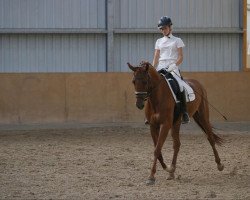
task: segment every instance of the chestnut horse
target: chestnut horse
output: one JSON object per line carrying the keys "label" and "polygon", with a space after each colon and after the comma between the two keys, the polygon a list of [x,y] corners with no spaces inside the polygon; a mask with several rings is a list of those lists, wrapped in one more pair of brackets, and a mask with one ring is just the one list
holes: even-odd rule
{"label": "chestnut horse", "polygon": [[[151,64],[147,62],[142,62],[140,65],[135,67],[128,63],[129,68],[134,72],[133,83],[135,88],[136,102],[136,106],[140,109],[144,109],[144,102],[146,102],[145,109],[145,115],[150,125],[150,129],[155,149],[154,152],[154,159],[151,171],[147,184],[155,184],[155,178],[157,159],[158,159],[162,166],[169,174],[168,179],[174,179],[174,174],[176,167],[177,156],[181,145],[179,137],[179,133],[181,122],[181,113],[176,121],[174,118],[174,114],[175,102],[170,89],[163,76],[159,74]],[[194,90],[196,98],[194,101],[187,103],[187,110],[189,114],[203,131],[204,131],[213,150],[218,170],[222,171],[225,167],[221,163],[220,158],[216,149],[215,144],[221,145],[223,141],[219,136],[215,134],[209,121],[209,110],[206,92],[202,85],[198,81],[189,79],[190,80],[185,80]],[[167,136],[170,129],[171,129],[171,135],[173,139],[173,147],[174,151],[171,165],[168,166],[164,163],[161,151]]]}

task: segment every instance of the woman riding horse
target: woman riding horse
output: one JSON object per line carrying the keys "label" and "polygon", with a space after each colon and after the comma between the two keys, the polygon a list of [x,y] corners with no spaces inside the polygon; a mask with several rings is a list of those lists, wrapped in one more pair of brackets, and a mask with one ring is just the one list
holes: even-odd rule
{"label": "woman riding horse", "polygon": [[[136,106],[140,109],[144,109],[144,102],[146,102],[145,111],[146,118],[149,120],[151,134],[155,147],[153,164],[147,184],[153,184],[155,180],[157,158],[159,160],[164,170],[168,171],[169,175],[168,179],[173,179],[176,166],[177,157],[180,147],[180,142],[179,133],[181,122],[181,115],[174,120],[175,101],[172,95],[171,90],[166,82],[164,77],[156,71],[154,67],[149,62],[142,62],[140,65],[135,67],[128,63],[129,68],[134,72],[133,82],[135,90],[136,100]],[[222,171],[225,167],[221,163],[220,158],[216,149],[215,144],[219,145],[223,142],[221,138],[213,132],[212,127],[209,121],[209,109],[207,99],[206,91],[198,81],[194,80],[185,80],[193,89],[196,97],[195,100],[188,103],[187,108],[189,115],[193,117],[195,121],[205,133],[213,151],[218,170]],[[168,168],[164,163],[161,151],[170,129],[173,140],[173,144],[174,152],[171,165]]]}
{"label": "woman riding horse", "polygon": [[182,48],[185,46],[182,40],[179,38],[172,35],[172,21],[169,17],[165,16],[163,16],[159,21],[158,25],[158,29],[162,31],[163,37],[157,40],[155,46],[155,50],[154,57],[152,65],[157,69],[157,71],[165,70],[173,75],[173,76],[177,81],[179,85],[180,91],[180,97],[182,112],[183,114],[182,119],[182,123],[187,123],[190,121],[189,116],[186,110],[186,99],[185,90],[183,84],[184,84],[180,74],[179,67],[183,60],[183,52]]}

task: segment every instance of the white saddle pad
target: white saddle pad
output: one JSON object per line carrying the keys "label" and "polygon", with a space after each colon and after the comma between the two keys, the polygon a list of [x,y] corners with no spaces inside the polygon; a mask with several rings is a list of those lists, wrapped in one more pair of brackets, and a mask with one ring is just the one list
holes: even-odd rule
{"label": "white saddle pad", "polygon": [[192,88],[184,81],[183,82],[184,84],[183,85],[186,92],[185,95],[186,93],[186,102],[190,102],[194,100],[195,100],[195,94]]}
{"label": "white saddle pad", "polygon": [[[190,102],[194,100],[195,100],[195,94],[192,88],[184,81],[183,80],[183,85],[186,92],[185,91],[186,97],[186,102]],[[176,97],[176,96],[173,91],[168,79],[164,76],[166,80],[167,84],[168,82],[169,87],[171,90],[173,96],[177,104],[179,102]]]}

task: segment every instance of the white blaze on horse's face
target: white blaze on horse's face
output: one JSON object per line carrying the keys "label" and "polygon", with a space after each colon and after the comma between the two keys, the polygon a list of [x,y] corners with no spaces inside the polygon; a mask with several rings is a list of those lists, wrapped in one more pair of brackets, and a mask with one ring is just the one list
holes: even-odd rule
{"label": "white blaze on horse's face", "polygon": [[130,65],[129,64],[130,69],[134,71],[134,77],[132,83],[134,84],[135,90],[136,100],[136,104],[137,108],[142,109],[144,108],[144,101],[147,99],[148,95],[148,75],[147,68],[143,67],[134,67]]}

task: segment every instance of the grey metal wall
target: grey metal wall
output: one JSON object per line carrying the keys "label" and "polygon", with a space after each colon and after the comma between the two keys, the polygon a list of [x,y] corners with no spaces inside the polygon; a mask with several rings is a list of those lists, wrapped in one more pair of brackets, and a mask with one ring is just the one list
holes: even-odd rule
{"label": "grey metal wall", "polygon": [[156,27],[159,18],[164,15],[170,15],[174,23],[174,33],[181,37],[186,45],[184,49],[184,61],[182,65],[183,71],[240,71],[242,63],[242,0],[237,0],[0,0],[0,72],[83,72],[128,71],[126,64],[128,61],[135,64],[143,60],[152,61],[155,41],[161,36]]}
{"label": "grey metal wall", "polygon": [[240,8],[241,0],[114,0],[115,16],[115,28],[155,28],[159,19],[163,15],[167,15],[172,17],[174,21],[174,26],[178,28],[206,28],[210,27],[227,28],[239,28],[240,18],[239,11],[240,13]]}
{"label": "grey metal wall", "polygon": [[105,19],[106,13],[106,4],[105,0],[0,0],[0,34],[0,63],[0,71],[3,72],[97,72],[106,72],[106,38],[105,31],[106,23]]}
{"label": "grey metal wall", "polygon": [[105,28],[105,0],[0,0],[0,28],[25,28],[29,29],[36,28],[42,29],[67,28]]}
{"label": "grey metal wall", "polygon": [[106,53],[105,48],[106,44],[105,39],[105,35],[101,34],[28,34],[2,34],[0,37],[0,71],[3,72],[79,72],[83,71],[92,72],[106,72]]}
{"label": "grey metal wall", "polygon": [[[240,53],[241,55],[240,44],[241,40],[239,34],[222,34],[218,33],[202,34],[185,34],[177,34],[177,36],[182,38],[186,46],[183,50],[184,54],[184,60],[181,66],[181,70],[184,71],[239,71],[240,67],[241,60]],[[154,45],[153,41],[162,36],[159,34],[120,34],[115,37],[115,71],[121,71],[125,72],[129,70],[126,65],[127,60],[132,63],[137,64],[142,60],[147,60],[152,62],[153,58]]]}
{"label": "grey metal wall", "polygon": [[163,15],[171,16],[174,24],[174,34],[182,38],[186,46],[184,49],[184,61],[181,67],[183,71],[239,71],[241,67],[242,47],[242,43],[241,10],[241,0],[153,0],[114,0],[115,8],[114,14],[115,40],[115,71],[128,71],[124,61],[128,60],[134,63],[139,63],[143,58],[152,62],[154,49],[154,43],[156,39],[162,36],[155,31],[159,18]]}

